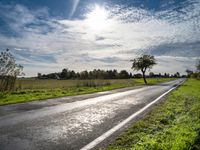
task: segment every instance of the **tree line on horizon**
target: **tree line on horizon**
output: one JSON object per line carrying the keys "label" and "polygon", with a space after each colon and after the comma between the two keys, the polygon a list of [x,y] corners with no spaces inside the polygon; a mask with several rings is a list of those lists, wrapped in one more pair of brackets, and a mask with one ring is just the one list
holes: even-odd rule
{"label": "tree line on horizon", "polygon": [[[124,79],[137,78],[141,78],[143,77],[141,73],[132,74],[125,70],[117,71],[116,69],[112,70],[107,70],[95,69],[91,71],[87,71],[87,70],[80,72],[75,72],[74,70],[70,70],[66,68],[65,68],[60,72],[45,74],[38,73],[37,78],[40,79],[57,79],[61,80],[74,79],[82,79],[80,80],[89,79]],[[156,74],[152,72],[151,72],[146,76],[149,77],[162,77],[166,78],[173,77],[182,77],[179,72],[178,72],[174,74],[164,73],[165,74],[158,73],[160,74]]]}
{"label": "tree line on horizon", "polygon": [[38,73],[38,74],[37,78],[40,79],[127,79],[133,76],[132,75],[132,74],[127,72],[126,70],[123,70],[119,72],[116,69],[112,70],[106,70],[95,69],[92,71],[87,71],[87,70],[80,72],[75,72],[74,70],[70,70],[66,68],[63,68],[61,72],[45,74]]}

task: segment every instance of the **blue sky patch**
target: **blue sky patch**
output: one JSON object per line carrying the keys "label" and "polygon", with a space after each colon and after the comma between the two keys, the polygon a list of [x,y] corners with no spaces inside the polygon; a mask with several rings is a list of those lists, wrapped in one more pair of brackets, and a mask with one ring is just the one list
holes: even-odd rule
{"label": "blue sky patch", "polygon": [[53,0],[1,0],[0,5],[0,51],[9,48],[15,55],[18,62],[25,66],[25,73],[29,76],[34,76],[39,72],[44,73],[61,71],[63,67],[76,70],[77,71],[97,69],[110,69],[109,65],[119,70],[126,70],[131,71],[129,60],[134,58],[142,54],[154,54],[158,61],[157,66],[153,68],[153,72],[166,72],[166,68],[169,64],[177,66],[173,68],[167,68],[169,73],[175,73],[178,68],[182,74],[187,69],[194,70],[196,62],[200,57],[199,49],[200,35],[200,0],[194,0],[128,0],[61,0],[57,1]]}

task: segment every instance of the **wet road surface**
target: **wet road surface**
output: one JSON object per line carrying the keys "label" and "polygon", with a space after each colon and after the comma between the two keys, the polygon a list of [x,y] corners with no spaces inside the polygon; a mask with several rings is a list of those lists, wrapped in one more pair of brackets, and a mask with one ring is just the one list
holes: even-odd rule
{"label": "wet road surface", "polygon": [[48,149],[49,150],[64,150],[79,149],[86,145],[107,131],[115,126],[135,112],[136,112],[173,87],[183,81],[183,78],[178,80],[172,81],[152,86],[148,86],[133,88],[129,88],[94,94],[90,94],[79,96],[63,98],[52,100],[36,102],[31,102],[22,104],[18,104],[0,107],[0,150],[25,150],[29,149],[38,150]]}

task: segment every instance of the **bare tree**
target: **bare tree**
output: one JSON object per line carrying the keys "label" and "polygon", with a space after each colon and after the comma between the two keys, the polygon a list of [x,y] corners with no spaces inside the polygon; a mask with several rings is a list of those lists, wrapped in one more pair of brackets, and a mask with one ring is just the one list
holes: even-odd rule
{"label": "bare tree", "polygon": [[147,84],[145,73],[147,69],[151,69],[156,63],[156,61],[154,57],[155,56],[147,55],[143,55],[140,57],[136,58],[130,61],[134,62],[132,64],[132,69],[138,71],[140,70],[142,73],[145,84]]}
{"label": "bare tree", "polygon": [[0,84],[0,91],[3,92],[10,91],[14,89],[15,82],[17,77],[18,76],[24,73],[22,72],[23,68],[24,67],[16,63],[14,56],[10,53],[9,49],[6,49],[6,50],[0,53]]}

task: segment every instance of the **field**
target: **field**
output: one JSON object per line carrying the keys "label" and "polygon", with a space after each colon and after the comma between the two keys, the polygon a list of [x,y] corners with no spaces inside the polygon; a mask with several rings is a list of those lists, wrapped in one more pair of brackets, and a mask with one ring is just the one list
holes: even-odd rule
{"label": "field", "polygon": [[[135,85],[140,84],[138,85],[144,84],[143,79],[121,79],[105,80],[101,79],[93,80],[50,80],[26,79],[20,79],[16,81],[15,90],[26,90],[45,89],[54,89],[56,88],[65,89],[73,87],[89,86],[93,87],[98,86],[111,85],[115,84],[126,85]],[[166,81],[172,80],[175,78],[147,78],[148,84],[153,84]]]}
{"label": "field", "polygon": [[161,103],[153,109],[153,111],[143,119],[136,123],[124,133],[116,139],[117,140],[106,149],[111,150],[127,150],[131,149],[132,150],[137,149],[141,150],[146,149],[158,149],[167,150],[172,149],[176,150],[181,149],[191,149],[195,150],[200,149],[200,80],[193,79],[189,79],[177,90],[173,92]]}
{"label": "field", "polygon": [[[15,103],[31,101],[36,100],[42,100],[50,98],[60,97],[67,96],[71,96],[91,93],[105,91],[110,90],[127,87],[135,86],[144,85],[143,79],[134,79],[102,80],[52,80],[22,79],[18,79],[15,86],[15,91],[12,92],[5,95],[6,94],[0,94],[0,105],[12,104]],[[148,78],[147,80],[149,84],[150,85],[162,82],[173,80],[175,78]]]}

